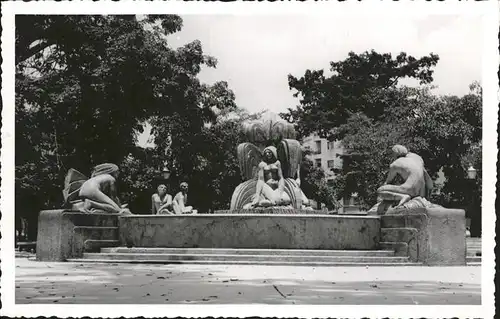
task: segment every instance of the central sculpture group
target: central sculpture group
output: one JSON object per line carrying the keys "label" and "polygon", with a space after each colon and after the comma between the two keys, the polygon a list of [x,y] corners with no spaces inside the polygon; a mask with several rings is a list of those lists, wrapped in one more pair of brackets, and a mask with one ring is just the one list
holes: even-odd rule
{"label": "central sculpture group", "polygon": [[237,186],[232,196],[230,210],[274,207],[278,206],[295,209],[311,209],[310,202],[300,188],[300,165],[302,161],[302,153],[300,144],[295,138],[295,131],[293,125],[282,120],[275,114],[269,114],[266,118],[245,123],[242,128],[248,141],[238,145],[237,150],[240,171],[244,182]]}
{"label": "central sculpture group", "polygon": [[[278,207],[300,210],[312,210],[310,202],[300,187],[300,167],[303,155],[300,144],[295,138],[294,126],[282,120],[276,114],[270,114],[263,119],[245,123],[242,128],[248,141],[238,145],[237,153],[241,175],[244,181],[236,187],[233,193],[230,206],[230,210],[263,209]],[[424,161],[419,155],[409,152],[404,146],[396,145],[391,149],[396,159],[391,163],[385,184],[378,189],[379,202],[367,213],[381,215],[418,207],[437,207],[425,199],[430,196],[433,185],[432,181],[424,166]],[[64,197],[66,206],[88,213],[99,212],[122,214],[131,214],[126,204],[122,205],[117,195],[116,180],[119,175],[118,165],[106,163],[95,166],[89,179],[77,170],[70,169],[65,180]],[[173,197],[168,194],[165,184],[158,185],[157,192],[152,195],[151,214],[184,214],[197,213],[196,209],[187,205],[188,183],[182,182],[178,193]],[[399,184],[395,183],[399,175],[403,182]]]}

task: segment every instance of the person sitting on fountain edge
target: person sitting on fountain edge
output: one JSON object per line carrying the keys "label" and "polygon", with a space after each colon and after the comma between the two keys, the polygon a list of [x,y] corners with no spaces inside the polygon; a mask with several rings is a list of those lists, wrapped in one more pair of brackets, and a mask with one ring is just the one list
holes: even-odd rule
{"label": "person sitting on fountain edge", "polygon": [[191,206],[185,206],[187,205],[187,201],[188,183],[183,181],[180,185],[180,189],[181,191],[176,194],[173,200],[173,209],[176,215],[177,214],[195,214],[198,212]]}
{"label": "person sitting on fountain edge", "polygon": [[157,187],[157,193],[152,194],[152,209],[151,214],[174,214],[172,196],[169,194],[167,194],[166,187],[163,183]]}

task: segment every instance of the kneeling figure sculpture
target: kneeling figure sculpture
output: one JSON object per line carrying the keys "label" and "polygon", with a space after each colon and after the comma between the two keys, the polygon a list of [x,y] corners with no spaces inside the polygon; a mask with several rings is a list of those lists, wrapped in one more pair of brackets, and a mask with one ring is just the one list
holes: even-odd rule
{"label": "kneeling figure sculpture", "polygon": [[69,170],[65,180],[65,187],[63,191],[65,206],[69,206],[73,209],[89,213],[97,212],[101,212],[121,214],[131,214],[130,210],[127,208],[127,204],[121,205],[117,195],[116,184],[116,180],[119,175],[119,169],[117,165],[108,163],[104,163],[97,166],[93,169],[90,180],[84,175],[76,170],[72,169]]}
{"label": "kneeling figure sculpture", "polygon": [[[419,155],[409,152],[403,145],[395,145],[392,149],[393,154],[396,158],[390,165],[389,172],[384,185],[377,189],[379,202],[367,212],[370,213],[380,215],[396,210],[396,209],[424,207],[435,207],[439,206],[429,202],[426,198],[430,197],[431,191],[433,187],[433,183],[424,166],[424,161]],[[399,185],[393,184],[398,176],[403,179],[403,183]]]}

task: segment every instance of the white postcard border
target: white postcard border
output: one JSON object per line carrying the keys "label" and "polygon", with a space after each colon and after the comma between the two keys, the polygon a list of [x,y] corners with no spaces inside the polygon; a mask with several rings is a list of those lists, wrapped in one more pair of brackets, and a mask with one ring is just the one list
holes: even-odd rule
{"label": "white postcard border", "polygon": [[[494,290],[495,258],[493,249],[495,245],[495,185],[496,181],[497,131],[499,93],[497,73],[499,64],[498,45],[498,1],[477,2],[469,1],[398,1],[355,1],[339,2],[335,1],[277,2],[192,2],[170,1],[141,2],[137,1],[63,2],[40,2],[5,2],[2,6],[2,102],[4,107],[2,111],[1,192],[1,206],[2,217],[0,228],[2,235],[0,243],[2,255],[1,269],[2,273],[1,282],[2,314],[7,316],[108,317],[155,317],[174,316],[193,317],[220,316],[245,317],[249,316],[276,317],[436,317],[494,317]],[[240,305],[52,305],[15,305],[14,219],[14,160],[15,156],[14,141],[15,136],[14,103],[14,14],[95,14],[100,13],[143,14],[148,13],[211,14],[301,14],[331,14],[333,19],[335,14],[399,14],[415,15],[442,14],[482,14],[484,23],[483,79],[483,172],[491,172],[483,174],[482,306],[390,306],[362,305],[358,306]]]}

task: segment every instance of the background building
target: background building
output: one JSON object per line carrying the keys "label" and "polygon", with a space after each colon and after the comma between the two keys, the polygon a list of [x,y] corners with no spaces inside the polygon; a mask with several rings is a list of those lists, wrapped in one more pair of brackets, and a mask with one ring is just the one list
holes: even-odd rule
{"label": "background building", "polygon": [[[302,144],[305,149],[310,151],[310,155],[306,156],[314,163],[314,167],[321,167],[325,173],[325,176],[328,183],[332,183],[336,177],[334,170],[340,170],[343,166],[342,159],[339,155],[344,154],[344,149],[340,141],[336,141],[332,142],[320,137],[316,134],[311,134],[311,135],[303,139]],[[340,200],[341,208],[339,208],[338,213],[344,213],[349,206],[354,206],[355,200],[352,198],[342,198]],[[318,205],[313,200],[314,205]],[[317,209],[321,209],[321,207],[316,207]]]}
{"label": "background building", "polygon": [[342,159],[338,155],[343,154],[343,148],[340,141],[331,142],[326,139],[319,137],[316,133],[304,138],[302,144],[305,149],[311,152],[307,157],[313,162],[316,167],[322,167],[325,173],[327,181],[329,182],[334,180],[336,176],[333,169],[342,169]]}

